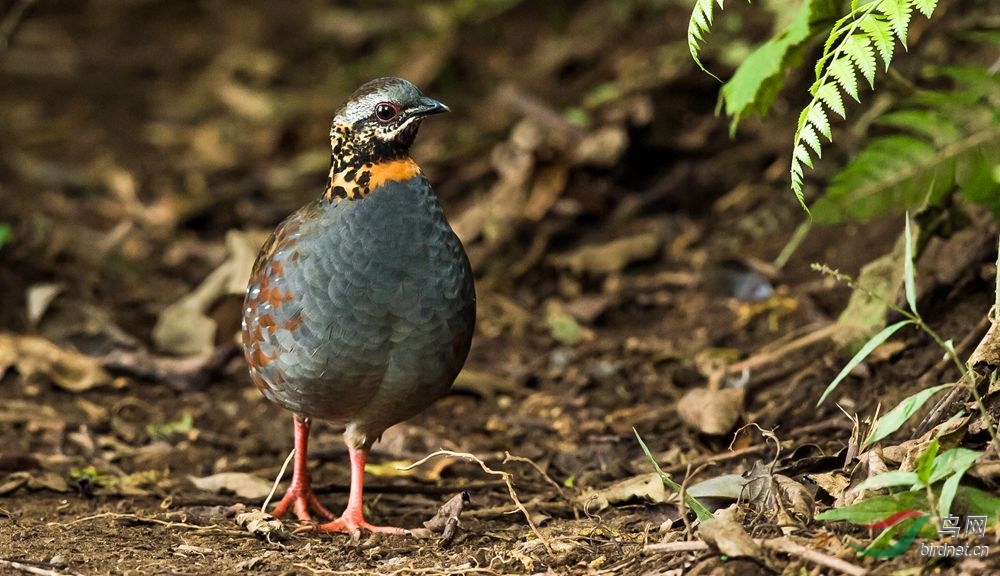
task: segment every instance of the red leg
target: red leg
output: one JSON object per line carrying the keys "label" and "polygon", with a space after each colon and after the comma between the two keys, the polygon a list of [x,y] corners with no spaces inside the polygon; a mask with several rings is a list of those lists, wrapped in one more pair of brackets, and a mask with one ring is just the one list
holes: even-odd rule
{"label": "red leg", "polygon": [[348,446],[351,463],[351,482],[349,502],[345,511],[339,518],[328,523],[316,526],[314,530],[330,533],[349,533],[355,538],[359,537],[361,529],[375,532],[393,534],[406,534],[407,530],[397,527],[372,525],[364,519],[362,506],[364,471],[367,454],[366,450],[353,448]]}
{"label": "red leg", "polygon": [[292,480],[282,499],[277,505],[273,512],[274,517],[282,517],[291,507],[300,521],[311,521],[311,512],[328,520],[334,518],[334,514],[319,502],[312,490],[310,477],[308,469],[308,441],[310,430],[310,422],[308,418],[294,415],[294,439],[295,453],[293,463],[293,475]]}

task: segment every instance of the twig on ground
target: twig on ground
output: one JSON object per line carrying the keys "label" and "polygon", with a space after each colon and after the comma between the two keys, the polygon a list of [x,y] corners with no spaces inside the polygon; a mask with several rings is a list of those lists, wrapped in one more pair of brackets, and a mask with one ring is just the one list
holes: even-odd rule
{"label": "twig on ground", "polygon": [[270,491],[264,502],[263,502],[261,510],[265,512],[276,491],[279,484],[286,470],[288,465],[294,456],[296,451],[293,448],[284,461],[280,470],[273,483]]}
{"label": "twig on ground", "polygon": [[[758,444],[748,447],[711,455],[665,469],[668,473],[675,474],[683,472],[689,468],[701,468],[707,465],[716,464],[730,460],[745,457],[762,451],[767,448],[767,444]],[[789,438],[795,438],[804,433],[830,429],[837,429],[845,427],[844,421],[830,419],[798,428],[788,433]],[[781,443],[782,449],[793,449],[797,444],[795,440],[787,440]]]}
{"label": "twig on ground", "polygon": [[505,451],[505,458],[501,464],[505,464],[508,462],[522,462],[527,464],[534,468],[542,478],[554,487],[562,498],[567,499],[560,485],[544,471],[541,468],[537,463],[527,458],[512,455],[508,452]]}
{"label": "twig on ground", "polygon": [[204,526],[179,522],[167,521],[149,517],[145,517],[134,514],[107,512],[77,519],[66,523],[51,522],[46,525],[53,526],[69,526],[77,524],[105,518],[120,520],[132,520],[138,522],[162,525],[171,528],[181,528],[202,531],[211,531],[220,530],[227,533],[241,533],[243,532],[228,529],[220,525],[206,525]]}
{"label": "twig on ground", "polygon": [[349,570],[345,571],[316,568],[303,563],[297,563],[292,566],[307,570],[312,574],[326,576],[415,576],[426,574],[437,576],[471,575],[480,574],[499,576],[498,572],[487,568],[475,567],[465,564],[448,569],[438,567],[416,568],[411,567],[401,568],[391,572],[377,571],[365,571]]}
{"label": "twig on ground", "polygon": [[516,507],[523,515],[531,530],[542,543],[549,554],[553,554],[553,550],[547,539],[542,535],[532,519],[529,512],[520,501],[513,486],[512,475],[504,471],[497,471],[489,468],[483,460],[470,453],[463,453],[446,450],[438,450],[407,466],[397,468],[404,471],[409,470],[421,465],[438,456],[446,456],[458,458],[477,463],[486,474],[499,476],[503,479],[509,494]]}
{"label": "twig on ground", "polygon": [[778,552],[796,556],[802,559],[851,576],[866,576],[869,570],[815,549],[808,548],[787,538],[775,538],[758,541],[762,546]]}
{"label": "twig on ground", "polygon": [[686,552],[690,552],[707,550],[708,546],[705,542],[698,540],[687,540],[662,543],[647,544],[642,550],[646,552],[652,552],[668,554]]}
{"label": "twig on ground", "polygon": [[752,371],[762,366],[778,362],[788,355],[828,339],[835,333],[838,328],[836,324],[827,324],[817,328],[810,326],[802,328],[812,330],[799,338],[795,333],[789,336],[795,339],[783,339],[759,351],[754,355],[742,361],[728,367],[729,373],[741,373],[745,370]]}
{"label": "twig on ground", "polygon": [[[0,559],[0,566],[4,566],[24,572],[41,576],[67,576],[67,574],[58,572],[37,566],[16,561],[3,559]],[[73,572],[71,576],[81,576],[79,573]]]}

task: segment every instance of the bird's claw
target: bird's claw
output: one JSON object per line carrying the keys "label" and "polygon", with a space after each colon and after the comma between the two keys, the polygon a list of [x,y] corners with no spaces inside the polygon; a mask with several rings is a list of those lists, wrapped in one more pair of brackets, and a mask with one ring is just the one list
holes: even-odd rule
{"label": "bird's claw", "polygon": [[299,520],[305,522],[311,522],[313,513],[326,520],[330,520],[336,517],[331,511],[321,504],[311,489],[307,488],[294,489],[291,486],[286,492],[283,498],[276,506],[271,515],[280,518],[291,508]]}
{"label": "bird's claw", "polygon": [[362,530],[374,533],[396,535],[409,535],[409,530],[400,527],[386,526],[377,526],[369,523],[359,514],[351,514],[346,511],[343,515],[327,523],[317,524],[312,523],[298,527],[292,532],[296,534],[318,532],[334,534],[346,533],[350,535],[354,541],[359,541]]}

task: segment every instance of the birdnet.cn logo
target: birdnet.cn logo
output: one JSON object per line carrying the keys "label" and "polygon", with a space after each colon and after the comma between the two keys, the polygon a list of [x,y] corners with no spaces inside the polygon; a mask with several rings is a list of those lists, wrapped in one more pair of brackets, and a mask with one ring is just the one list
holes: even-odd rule
{"label": "birdnet.cn logo", "polygon": [[[873,530],[883,530],[915,517],[916,518],[897,542],[884,548],[872,549],[859,547],[849,543],[851,547],[866,555],[878,558],[892,558],[900,555],[909,549],[920,531],[933,515],[917,510],[906,510],[895,513],[877,523],[860,525]],[[979,539],[986,535],[987,517],[970,515],[963,518],[958,516],[948,516],[941,519],[940,529],[936,532],[940,537],[956,539],[963,536],[967,542],[974,537]],[[919,553],[921,557],[988,557],[989,547],[985,545],[943,543],[921,543]]]}

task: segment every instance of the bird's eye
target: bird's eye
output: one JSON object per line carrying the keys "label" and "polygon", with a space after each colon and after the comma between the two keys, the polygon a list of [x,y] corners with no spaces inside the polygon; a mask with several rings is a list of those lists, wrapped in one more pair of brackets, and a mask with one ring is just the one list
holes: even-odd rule
{"label": "bird's eye", "polygon": [[388,122],[396,118],[399,113],[399,108],[394,104],[387,102],[382,102],[375,105],[374,110],[375,117],[381,122]]}

